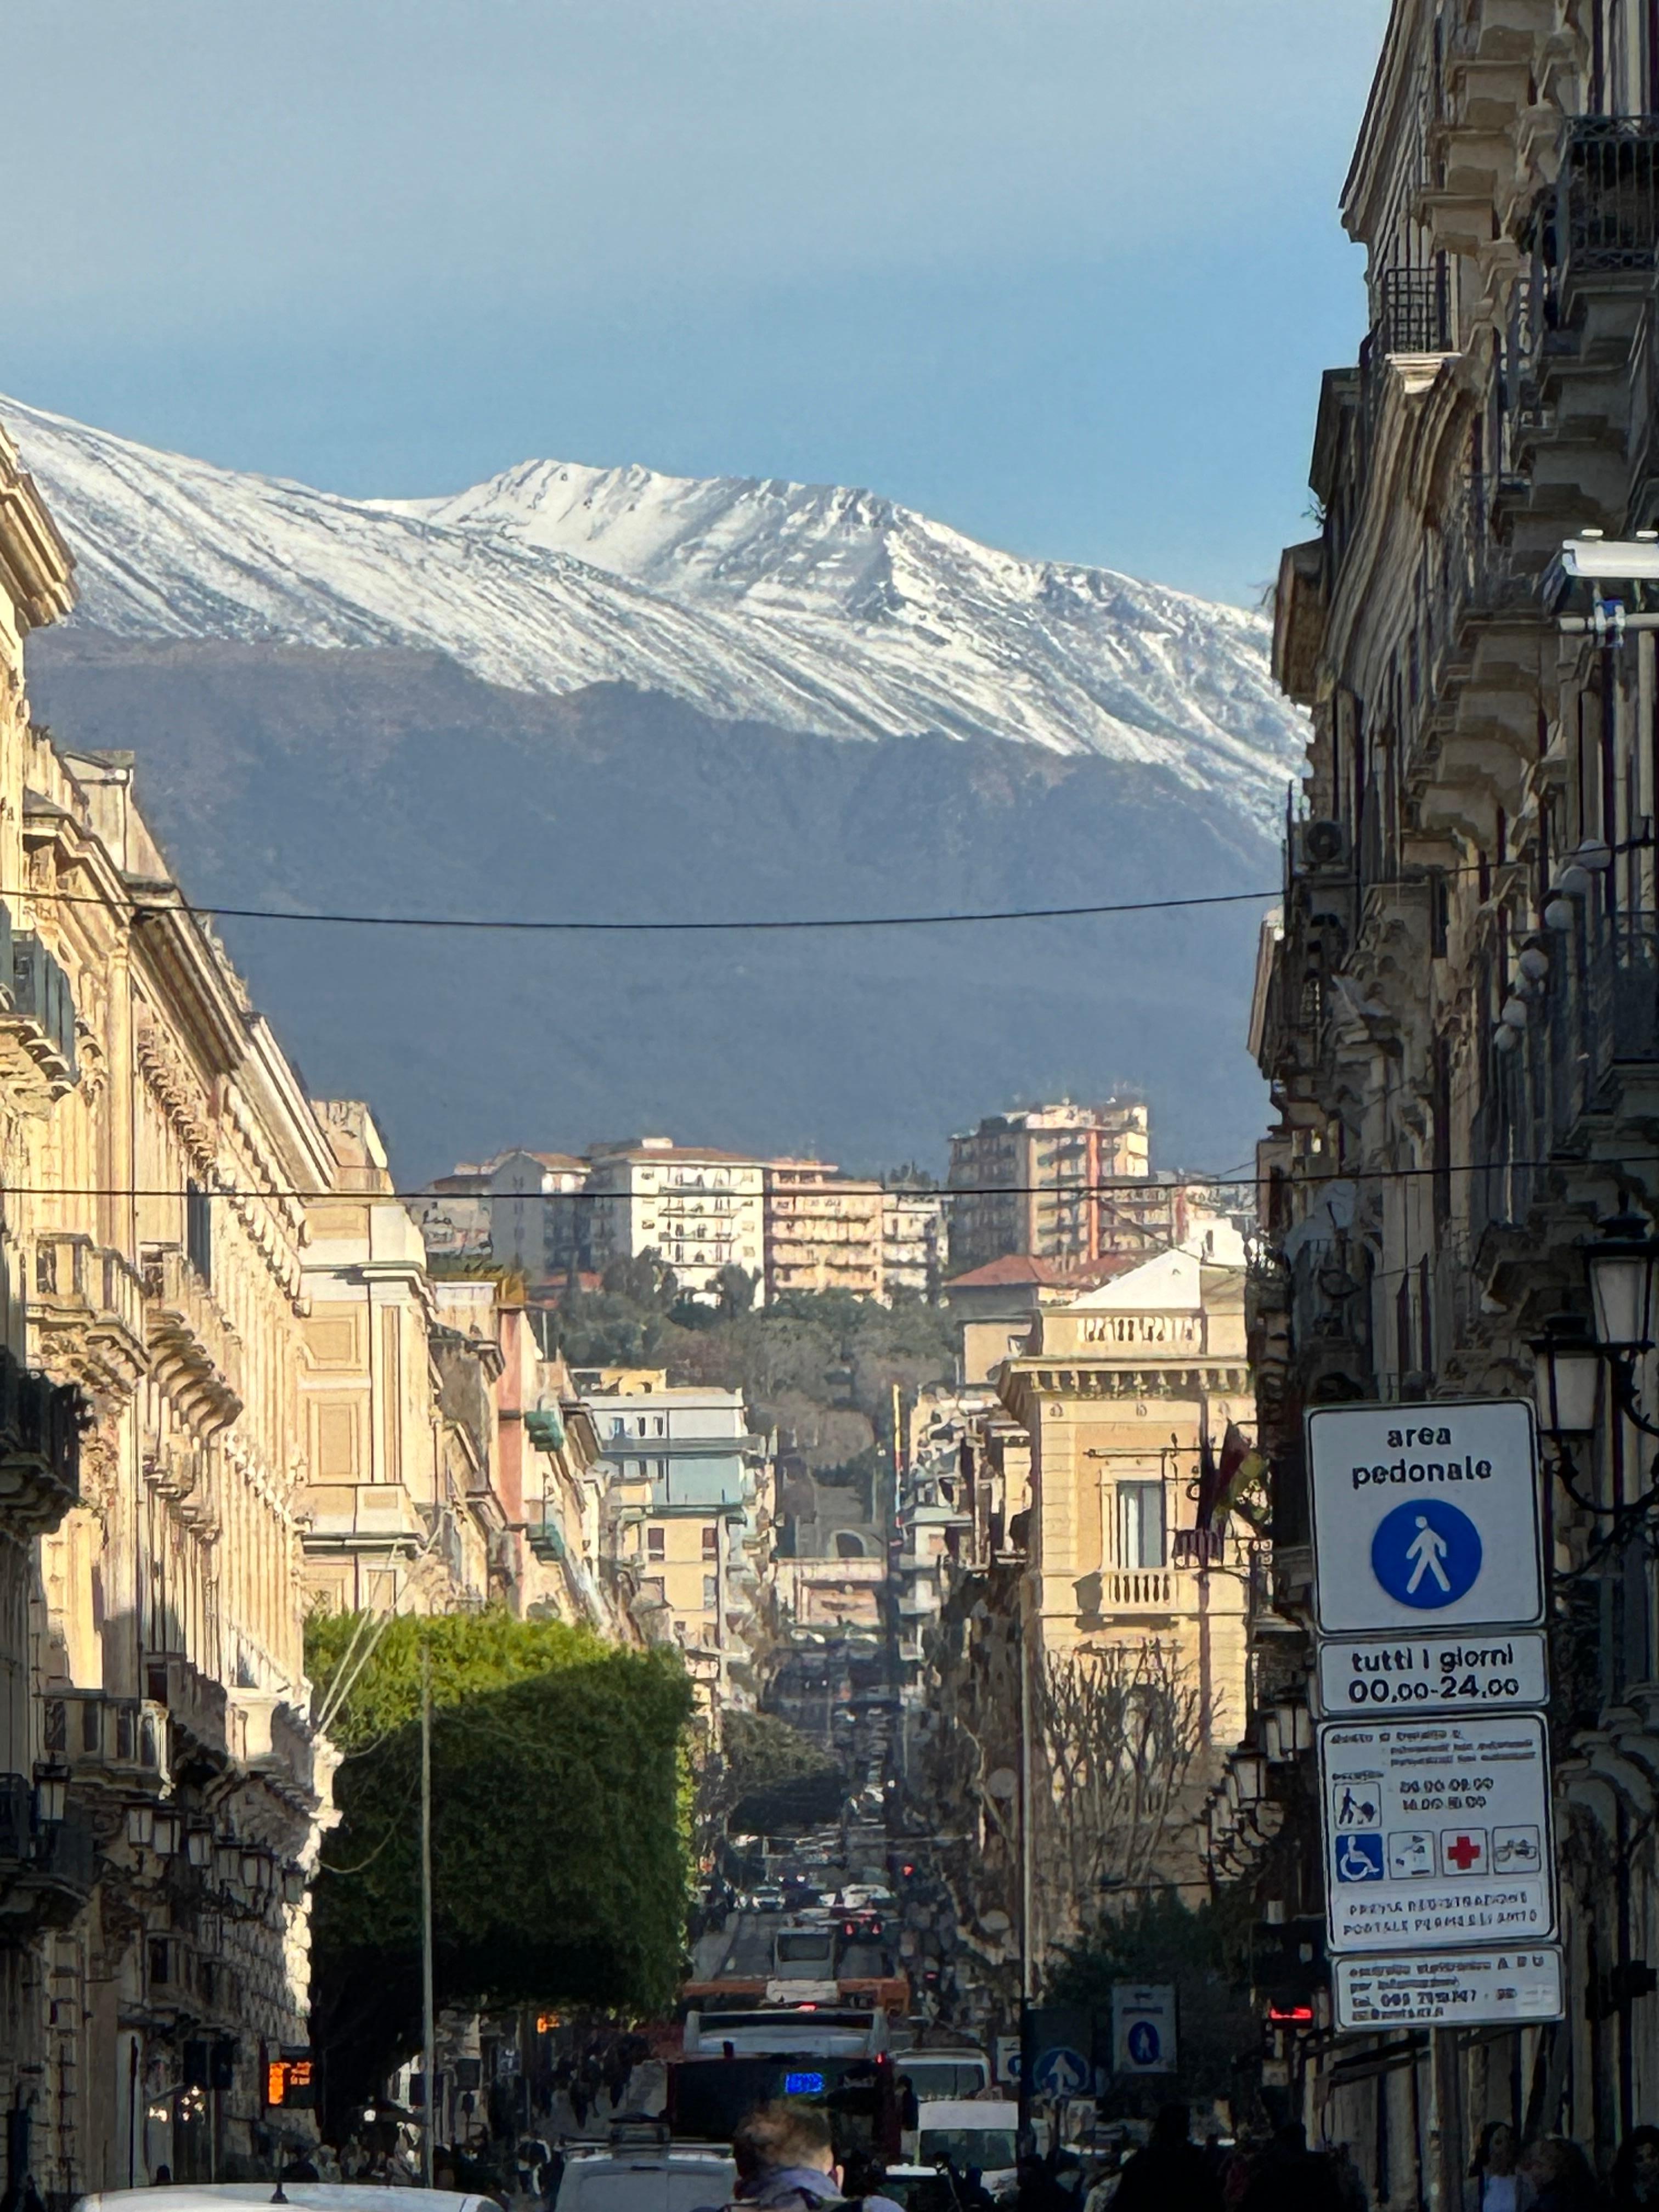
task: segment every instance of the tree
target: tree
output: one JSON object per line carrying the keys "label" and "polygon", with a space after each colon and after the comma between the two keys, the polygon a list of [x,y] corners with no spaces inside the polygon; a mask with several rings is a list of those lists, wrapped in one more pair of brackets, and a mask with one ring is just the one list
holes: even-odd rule
{"label": "tree", "polygon": [[1178,2074],[1136,2086],[1145,2095],[1137,2100],[1121,2081],[1116,2093],[1121,2103],[1225,2098],[1254,2101],[1260,2075],[1260,2021],[1250,2005],[1250,1928],[1256,1909],[1247,1884],[1238,1883],[1192,1910],[1170,1892],[1140,1896],[1119,1911],[1095,1914],[1085,1935],[1068,1950],[1050,1979],[1048,2000],[1089,2012],[1103,2025],[1109,2018],[1113,1981],[1175,1984],[1179,2013]]}
{"label": "tree", "polygon": [[1134,1649],[1091,1648],[1047,1656],[1033,1687],[1044,1782],[1035,1794],[1036,1871],[1040,1927],[1045,1943],[1064,1942],[1092,1919],[1104,1894],[1139,1890],[1159,1879],[1179,1880],[1187,1785],[1200,1749],[1200,1693],[1176,1655],[1155,1641]]}
{"label": "tree", "polygon": [[728,1264],[719,1268],[714,1279],[718,1309],[723,1318],[732,1319],[749,1311],[752,1308],[757,1285],[757,1277],[738,1265]]}
{"label": "tree", "polygon": [[422,1650],[428,1653],[431,1680],[435,1984],[439,2003],[485,2009],[527,2002],[583,2003],[636,2014],[665,2005],[679,1978],[689,1876],[680,1751],[692,1696],[677,1654],[625,1651],[561,1623],[521,1621],[498,1611],[388,1622],[371,1645],[362,1616],[316,1616],[307,1628],[307,1661],[322,1709],[343,1688],[328,1733],[346,1754],[334,1790],[343,1816],[318,1876],[313,1906],[313,2036],[327,2054],[331,2112],[360,2102],[418,2042],[420,1941],[418,1819]]}

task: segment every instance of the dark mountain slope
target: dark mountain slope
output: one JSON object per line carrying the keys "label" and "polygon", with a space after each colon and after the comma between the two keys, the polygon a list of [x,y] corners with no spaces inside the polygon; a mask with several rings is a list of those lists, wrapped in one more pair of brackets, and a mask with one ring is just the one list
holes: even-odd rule
{"label": "dark mountain slope", "polygon": [[[1234,806],[1146,764],[987,741],[915,737],[854,743],[708,719],[680,701],[606,684],[556,698],[487,686],[436,653],[115,640],[83,628],[38,635],[28,652],[34,711],[67,746],[136,751],[142,799],[196,901],[388,912],[637,919],[875,913],[1149,898],[1272,885],[1278,859]],[[1162,1162],[1218,1169],[1246,1158],[1263,1104],[1242,1039],[1260,906],[1175,914],[938,929],[662,937],[550,936],[230,921],[224,934],[315,1089],[371,1098],[410,1178],[514,1140],[565,1146],[650,1127],[739,1148],[817,1146],[853,1165],[941,1158],[950,1128],[1018,1097],[1139,1085],[1152,1101]]]}

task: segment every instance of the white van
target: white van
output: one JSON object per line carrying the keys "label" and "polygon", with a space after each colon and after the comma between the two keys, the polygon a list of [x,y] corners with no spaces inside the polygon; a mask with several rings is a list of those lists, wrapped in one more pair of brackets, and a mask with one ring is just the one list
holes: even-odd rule
{"label": "white van", "polygon": [[990,2085],[990,2063],[985,2052],[970,2048],[922,2048],[904,2051],[896,2056],[896,2071],[908,2079],[918,2101],[974,2099]]}
{"label": "white van", "polygon": [[724,2206],[732,2197],[737,2172],[732,2159],[715,2147],[674,2143],[572,2150],[568,2154],[554,2212],[699,2212],[699,2208]]}
{"label": "white van", "polygon": [[920,2103],[911,2160],[917,2166],[932,2166],[947,2160],[958,2173],[977,2168],[986,2188],[994,2196],[1017,2181],[1018,2106],[1016,2101],[972,2098],[930,2100]]}
{"label": "white van", "polygon": [[[375,2184],[283,2181],[283,2195],[292,2206],[311,2212],[501,2212],[493,2199],[479,2195]],[[276,2183],[269,2179],[253,2182],[159,2185],[137,2188],[88,2192],[76,2201],[76,2212],[246,2212],[247,2206],[271,2204]]]}

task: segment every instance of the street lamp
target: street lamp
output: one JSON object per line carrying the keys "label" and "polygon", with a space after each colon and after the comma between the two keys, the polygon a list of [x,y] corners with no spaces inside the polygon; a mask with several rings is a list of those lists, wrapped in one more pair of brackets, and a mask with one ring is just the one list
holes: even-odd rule
{"label": "street lamp", "polygon": [[35,1796],[37,1817],[41,1825],[60,1825],[66,1818],[68,1776],[65,1770],[54,1764],[37,1770],[35,1778]]}
{"label": "street lamp", "polygon": [[1291,1698],[1284,1698],[1272,1709],[1283,1759],[1289,1759],[1312,1747],[1314,1738],[1312,1716],[1306,1704]]}
{"label": "street lamp", "polygon": [[1565,1314],[1552,1316],[1545,1324],[1545,1334],[1533,1342],[1534,1401],[1540,1431],[1559,1443],[1589,1437],[1595,1431],[1603,1361],[1601,1349],[1583,1317]]}
{"label": "street lamp", "polygon": [[1601,1240],[1587,1250],[1586,1261],[1595,1311],[1597,1334],[1604,1348],[1632,1354],[1650,1348],[1656,1262],[1659,1262],[1659,1245],[1645,1220],[1628,1211],[1602,1222]]}

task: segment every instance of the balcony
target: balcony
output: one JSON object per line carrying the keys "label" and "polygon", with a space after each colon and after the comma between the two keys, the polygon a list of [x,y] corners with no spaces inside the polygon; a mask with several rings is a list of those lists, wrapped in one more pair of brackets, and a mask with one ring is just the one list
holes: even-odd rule
{"label": "balcony", "polygon": [[37,1824],[33,1817],[34,1794],[27,1776],[0,1774],[0,1942],[16,1943],[43,1929],[70,1926],[87,1901],[96,1877],[96,1850],[93,1826],[79,1808],[70,1807],[63,1821]]}
{"label": "balcony", "polygon": [[70,1689],[47,1695],[44,1705],[44,1747],[50,1758],[67,1764],[72,1780],[158,1792],[170,1784],[167,1708],[149,1699],[113,1695],[97,1689]]}
{"label": "balcony", "polygon": [[1584,117],[1573,125],[1563,156],[1557,188],[1556,237],[1565,283],[1579,275],[1626,272],[1644,275],[1654,271],[1659,254],[1659,116]]}
{"label": "balcony", "polygon": [[145,1247],[143,1275],[147,1307],[147,1340],[157,1381],[173,1397],[198,1437],[209,1437],[230,1425],[243,1410],[241,1344],[180,1248],[171,1244]]}
{"label": "balcony", "polygon": [[0,1349],[0,1527],[22,1539],[54,1530],[79,1498],[80,1440],[87,1416],[87,1403],[75,1385],[58,1382],[20,1365],[10,1353]]}
{"label": "balcony", "polygon": [[1555,933],[1548,985],[1531,1002],[1532,1016],[1517,1049],[1491,1057],[1488,1086],[1474,1127],[1473,1156],[1483,1164],[1471,1177],[1471,1231],[1520,1222],[1531,1206],[1543,1164],[1557,1153],[1577,1150],[1587,1116],[1611,1109],[1623,1085],[1659,1073],[1659,915],[1646,911],[1608,912],[1587,904],[1578,929]]}
{"label": "balcony", "polygon": [[76,1079],[76,1017],[71,993],[64,969],[36,934],[13,932],[9,909],[0,906],[0,1085],[23,1111],[41,1115],[74,1085]]}
{"label": "balcony", "polygon": [[29,1313],[42,1363],[76,1376],[90,1388],[124,1394],[131,1391],[147,1368],[143,1278],[118,1251],[96,1246],[89,1237],[72,1231],[44,1231],[36,1237],[34,1247],[34,1296]]}
{"label": "balcony", "polygon": [[169,1749],[173,1763],[179,1764],[191,1751],[222,1762],[228,1750],[227,1692],[222,1684],[206,1675],[182,1652],[148,1654],[143,1663],[145,1689],[149,1701],[167,1712],[171,1729]]}

